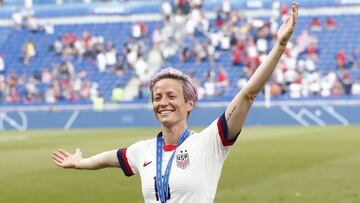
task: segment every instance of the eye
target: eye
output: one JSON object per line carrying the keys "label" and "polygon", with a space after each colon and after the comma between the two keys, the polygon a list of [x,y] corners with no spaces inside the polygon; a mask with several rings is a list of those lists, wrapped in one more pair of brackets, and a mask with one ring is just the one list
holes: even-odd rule
{"label": "eye", "polygon": [[174,95],[169,95],[169,99],[173,100],[174,99],[177,97]]}

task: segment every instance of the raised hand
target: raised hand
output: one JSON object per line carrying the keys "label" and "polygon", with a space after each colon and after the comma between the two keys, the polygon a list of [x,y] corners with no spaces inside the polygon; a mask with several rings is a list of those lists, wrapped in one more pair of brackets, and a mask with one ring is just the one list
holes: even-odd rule
{"label": "raised hand", "polygon": [[292,5],[292,14],[291,16],[287,16],[284,22],[278,31],[277,39],[280,45],[285,46],[286,46],[287,43],[291,36],[294,31],[297,22],[298,10],[298,6],[299,8],[298,2],[293,2]]}
{"label": "raised hand", "polygon": [[78,164],[82,158],[82,154],[79,148],[77,148],[74,154],[72,154],[66,151],[67,150],[59,149],[57,150],[52,153],[52,157],[55,164],[63,168],[76,168]]}

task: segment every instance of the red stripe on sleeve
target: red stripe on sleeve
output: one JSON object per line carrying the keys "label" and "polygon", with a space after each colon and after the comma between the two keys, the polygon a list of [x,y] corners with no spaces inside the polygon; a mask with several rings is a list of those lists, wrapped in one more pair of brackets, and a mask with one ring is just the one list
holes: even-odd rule
{"label": "red stripe on sleeve", "polygon": [[127,148],[125,148],[121,151],[122,155],[121,153],[122,157],[122,159],[124,162],[126,168],[129,173],[129,174],[133,175],[134,174],[128,162],[128,160],[126,156],[126,152]]}
{"label": "red stripe on sleeve", "polygon": [[232,146],[236,140],[236,138],[233,140],[231,140],[227,139],[227,134],[228,132],[227,125],[224,114],[218,119],[217,123],[218,131],[218,132],[221,139],[223,145],[226,146]]}

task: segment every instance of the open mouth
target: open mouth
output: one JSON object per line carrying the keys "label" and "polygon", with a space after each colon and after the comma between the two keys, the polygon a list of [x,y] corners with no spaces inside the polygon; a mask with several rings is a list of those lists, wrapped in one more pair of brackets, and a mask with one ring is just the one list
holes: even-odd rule
{"label": "open mouth", "polygon": [[159,112],[161,116],[165,116],[173,112],[175,110],[162,110]]}

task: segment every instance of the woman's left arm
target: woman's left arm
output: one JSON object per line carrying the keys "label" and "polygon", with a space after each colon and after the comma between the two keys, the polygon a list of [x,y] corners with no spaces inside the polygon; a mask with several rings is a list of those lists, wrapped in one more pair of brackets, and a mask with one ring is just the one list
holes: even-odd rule
{"label": "woman's left arm", "polygon": [[266,82],[271,76],[276,66],[286,47],[287,43],[291,36],[295,28],[297,20],[298,12],[298,3],[294,2],[292,5],[292,15],[288,16],[278,31],[277,39],[272,49],[265,60],[257,69],[247,83],[233,99],[225,111],[225,115],[228,127],[228,133],[229,139],[234,139],[238,134],[241,130],[246,117],[250,108],[253,103],[255,98],[258,93],[262,89]]}

